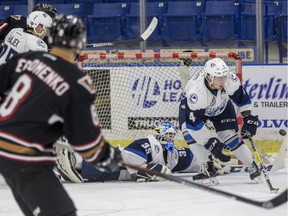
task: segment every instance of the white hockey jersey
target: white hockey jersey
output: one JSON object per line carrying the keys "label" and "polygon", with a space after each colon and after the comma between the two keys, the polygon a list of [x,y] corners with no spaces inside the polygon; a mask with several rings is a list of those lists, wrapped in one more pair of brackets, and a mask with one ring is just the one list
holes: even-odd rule
{"label": "white hockey jersey", "polygon": [[[205,86],[204,81],[205,78],[203,74],[196,79],[190,79],[185,87],[185,90],[187,98],[187,103],[190,109],[190,110],[194,110],[205,109],[205,115],[210,117],[218,115],[222,113],[231,97],[240,87],[240,81],[238,77],[234,74],[230,72],[229,75],[222,90],[217,91],[217,95],[212,94],[210,90]],[[251,104],[247,104],[247,105],[239,107],[239,111],[241,112],[245,110],[251,110]]]}
{"label": "white hockey jersey", "polygon": [[[172,172],[185,171],[190,170],[195,165],[195,158],[193,154],[189,148],[176,148],[175,146],[174,152],[167,151],[163,152],[162,146],[159,142],[153,135],[150,135],[145,138],[136,140],[122,150],[121,153],[122,157],[125,162],[139,166],[146,167],[147,164],[159,164],[166,165]],[[130,168],[127,168],[130,173],[135,173],[138,171]]]}
{"label": "white hockey jersey", "polygon": [[15,28],[10,31],[5,38],[3,45],[0,51],[0,65],[5,63],[8,59],[12,58],[14,55],[30,51],[43,51],[47,52],[48,50],[47,45],[43,40],[28,32],[21,28]]}
{"label": "white hockey jersey", "polygon": [[[181,101],[180,112],[186,112],[186,116],[189,116],[190,125],[181,125],[183,130],[190,129],[189,131],[196,142],[203,145],[207,143],[208,139],[212,137],[211,131],[206,128],[204,120],[208,117],[216,117],[222,113],[225,109],[227,105],[230,100],[237,106],[240,113],[246,110],[251,110],[251,101],[245,90],[243,88],[238,77],[234,74],[230,72],[226,79],[227,79],[224,86],[221,90],[211,90],[206,86],[204,74],[202,74],[195,79],[190,79],[184,88],[185,92],[186,98]],[[190,128],[183,128],[190,126]]]}

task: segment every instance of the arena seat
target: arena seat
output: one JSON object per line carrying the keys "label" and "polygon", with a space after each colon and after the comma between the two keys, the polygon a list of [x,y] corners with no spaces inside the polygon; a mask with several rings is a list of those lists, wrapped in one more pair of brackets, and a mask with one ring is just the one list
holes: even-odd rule
{"label": "arena seat", "polygon": [[181,42],[194,41],[198,39],[199,29],[200,23],[198,22],[200,15],[204,9],[204,1],[188,1],[172,2],[168,2],[167,12],[164,16],[164,28],[163,39],[167,41]]}
{"label": "arena seat", "polygon": [[287,36],[288,32],[287,27],[288,23],[287,22],[287,1],[283,1],[282,3],[281,1],[281,12],[279,16],[279,24],[281,37],[282,41],[288,42],[287,41]]}
{"label": "arena seat", "polygon": [[11,5],[0,5],[0,21],[5,20],[8,16],[13,15],[13,8],[15,8]]}
{"label": "arena seat", "polygon": [[82,18],[84,17],[84,4],[82,3],[76,3],[74,4],[51,4],[57,9],[57,13],[59,14],[72,15],[78,16]]}
{"label": "arena seat", "polygon": [[205,41],[212,41],[225,42],[229,41],[236,39],[237,34],[236,33],[236,22],[237,18],[238,4],[234,3],[234,1],[206,1],[205,11],[202,16],[202,39]]}
{"label": "arena seat", "polygon": [[55,4],[64,4],[67,2],[64,0],[34,0],[35,2],[34,3],[35,5],[39,3]]}
{"label": "arena seat", "polygon": [[[255,41],[256,39],[256,5],[253,1],[249,3],[241,3],[241,9],[242,7],[241,13],[239,39],[242,40],[248,40]],[[263,3],[264,31],[264,40],[267,41],[274,41],[277,39],[276,22],[280,14],[281,10],[281,3],[280,5],[278,1],[267,1]]]}
{"label": "arena seat", "polygon": [[125,16],[128,12],[129,4],[125,3],[95,3],[93,9],[93,14],[90,16],[88,16],[88,26],[87,24],[88,32],[88,42],[101,42],[112,41],[121,39],[125,38],[125,33],[124,35],[126,23]]}
{"label": "arena seat", "polygon": [[13,14],[16,15],[20,15],[27,16],[28,14],[28,5],[26,4],[16,4],[18,5],[14,5],[13,10]]}
{"label": "arena seat", "polygon": [[[13,5],[18,4],[27,4],[27,0],[12,0],[14,1],[8,0],[0,0],[0,5],[12,5],[13,2]],[[2,15],[3,14],[0,15],[1,17]]]}

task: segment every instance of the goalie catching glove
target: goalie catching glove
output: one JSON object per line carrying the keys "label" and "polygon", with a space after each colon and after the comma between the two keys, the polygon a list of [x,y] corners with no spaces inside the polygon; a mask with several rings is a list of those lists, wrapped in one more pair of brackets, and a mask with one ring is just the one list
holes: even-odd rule
{"label": "goalie catching glove", "polygon": [[231,156],[227,155],[232,153],[230,153],[230,148],[223,143],[217,138],[213,137],[208,140],[207,144],[204,145],[204,147],[212,153],[214,157],[219,159],[221,161],[226,162],[230,161],[231,157]]}
{"label": "goalie catching glove", "polygon": [[[139,182],[159,181],[163,181],[167,180],[159,176],[152,174],[148,173],[150,172],[144,172],[146,171],[139,170],[136,174],[136,181]],[[167,167],[165,165],[159,164],[148,164],[146,168],[150,170],[151,170],[164,174],[171,175],[171,170]]]}
{"label": "goalie catching glove", "polygon": [[117,170],[121,165],[120,163],[122,159],[121,158],[120,150],[117,148],[112,147],[110,144],[106,143],[102,150],[100,157],[100,158],[95,164],[95,168],[103,172],[112,172]]}
{"label": "goalie catching glove", "polygon": [[251,137],[255,135],[257,130],[258,120],[259,120],[257,115],[255,116],[249,114],[249,115],[244,116],[243,121],[244,122],[242,127],[241,134],[241,135],[243,139],[248,139],[250,135]]}

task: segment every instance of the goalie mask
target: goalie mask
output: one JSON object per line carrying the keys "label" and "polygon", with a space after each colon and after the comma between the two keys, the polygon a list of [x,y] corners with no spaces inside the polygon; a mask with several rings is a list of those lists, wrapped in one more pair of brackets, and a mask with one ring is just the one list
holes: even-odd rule
{"label": "goalie mask", "polygon": [[206,80],[208,81],[210,85],[216,84],[214,85],[216,86],[223,87],[224,84],[227,76],[229,72],[229,69],[227,65],[222,59],[218,58],[213,58],[215,59],[208,60],[205,65],[204,68],[204,72]]}
{"label": "goalie mask", "polygon": [[49,45],[56,46],[69,48],[73,48],[79,50],[83,48],[84,48],[86,41],[86,33],[84,25],[81,19],[76,16],[70,15],[59,15],[54,18],[54,20],[52,26],[50,30],[50,34],[48,38]]}
{"label": "goalie mask", "polygon": [[160,143],[167,151],[174,152],[174,140],[177,133],[177,129],[175,125],[173,123],[169,122],[160,122],[156,128],[154,130],[156,134],[155,136],[156,138]]}

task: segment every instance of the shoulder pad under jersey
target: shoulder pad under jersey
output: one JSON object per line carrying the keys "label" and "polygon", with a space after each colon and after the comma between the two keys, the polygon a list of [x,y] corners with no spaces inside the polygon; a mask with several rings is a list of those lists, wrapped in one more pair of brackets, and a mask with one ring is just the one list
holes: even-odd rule
{"label": "shoulder pad under jersey", "polygon": [[240,85],[241,85],[240,81],[236,74],[235,74],[231,72],[230,72],[227,78],[226,84],[225,84],[228,91],[228,94],[231,95],[236,91],[238,90]]}
{"label": "shoulder pad under jersey", "polygon": [[91,94],[95,94],[96,92],[96,91],[93,85],[93,81],[91,80],[90,76],[85,76],[81,77],[80,79],[78,79],[77,83],[83,87]]}
{"label": "shoulder pad under jersey", "polygon": [[192,85],[189,86],[189,90],[188,88],[186,94],[187,99],[187,103],[190,109],[193,110],[197,110],[202,109],[207,107],[208,96],[206,86],[205,88],[204,80],[202,79],[197,79],[197,81],[194,81]]}
{"label": "shoulder pad under jersey", "polygon": [[47,53],[48,49],[47,44],[41,39],[35,36],[30,34],[26,34],[27,36],[27,45],[26,45],[29,50],[34,51],[46,51]]}

